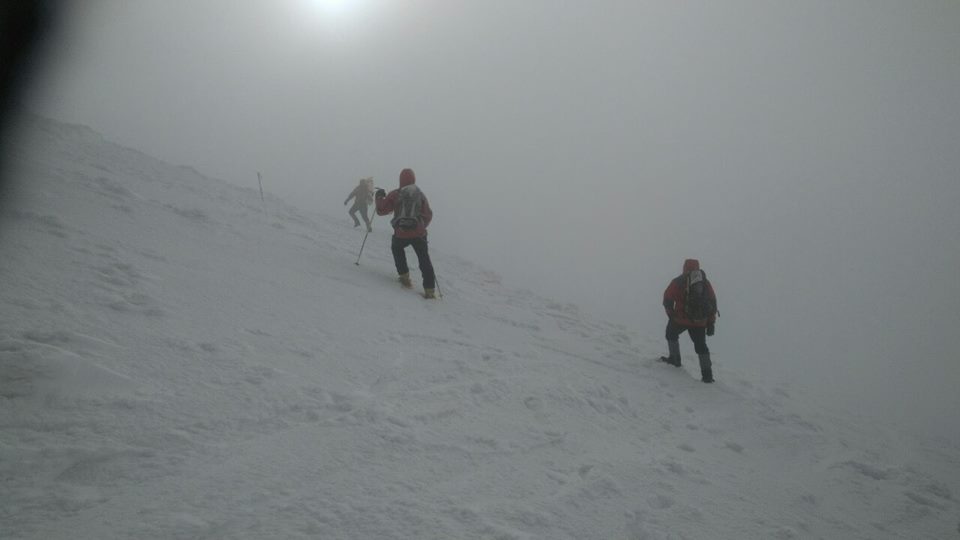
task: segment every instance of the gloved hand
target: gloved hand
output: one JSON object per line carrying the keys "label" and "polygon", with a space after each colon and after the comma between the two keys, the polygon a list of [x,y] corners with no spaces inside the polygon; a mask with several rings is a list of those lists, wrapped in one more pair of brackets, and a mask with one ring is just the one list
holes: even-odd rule
{"label": "gloved hand", "polygon": [[706,328],[706,335],[709,336],[713,336],[715,332],[715,328],[714,324],[710,323]]}
{"label": "gloved hand", "polygon": [[344,204],[345,207],[348,203],[348,201],[345,201]]}
{"label": "gloved hand", "polygon": [[386,197],[386,193],[384,189],[380,188],[378,189],[377,189],[375,197],[379,199]]}

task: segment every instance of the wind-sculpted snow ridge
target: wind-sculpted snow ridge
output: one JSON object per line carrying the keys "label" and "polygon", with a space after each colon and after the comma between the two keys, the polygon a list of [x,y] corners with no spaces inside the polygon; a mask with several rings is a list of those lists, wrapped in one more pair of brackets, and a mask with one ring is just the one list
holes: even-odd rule
{"label": "wind-sculpted snow ridge", "polygon": [[428,302],[397,286],[388,247],[390,231],[376,221],[359,268],[353,264],[362,237],[346,217],[328,218],[237,187],[105,142],[89,130],[38,119],[11,155],[18,187],[0,225],[0,537],[14,539],[138,538],[509,539],[626,539],[957,538],[960,451],[944,443],[922,441],[819,408],[788,388],[761,388],[724,368],[722,350],[715,355],[718,384],[704,385],[690,372],[660,364],[661,330],[592,320],[575,308],[502,287],[496,274],[432,248],[444,299]]}

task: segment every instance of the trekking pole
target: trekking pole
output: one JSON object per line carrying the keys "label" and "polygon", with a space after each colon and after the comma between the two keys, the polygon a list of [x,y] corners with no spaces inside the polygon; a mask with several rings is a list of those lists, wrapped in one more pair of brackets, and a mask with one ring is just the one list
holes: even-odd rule
{"label": "trekking pole", "polygon": [[364,237],[357,260],[355,263],[355,265],[359,266],[360,257],[361,257],[365,244],[367,237],[369,234],[369,232],[367,232]]}
{"label": "trekking pole", "polygon": [[358,256],[357,260],[355,263],[355,265],[359,266],[359,262],[368,236],[372,227],[372,223],[376,216],[376,211],[374,207],[374,213],[370,220],[368,230],[365,234]]}
{"label": "trekking pole", "polygon": [[435,285],[437,289],[438,294],[441,299],[443,298],[443,294],[439,284],[439,281],[435,274],[434,279],[435,277]]}

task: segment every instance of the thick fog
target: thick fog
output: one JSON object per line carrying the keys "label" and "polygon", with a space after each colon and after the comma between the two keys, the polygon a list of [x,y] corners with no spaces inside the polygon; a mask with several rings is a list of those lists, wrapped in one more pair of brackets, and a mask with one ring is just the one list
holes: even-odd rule
{"label": "thick fog", "polygon": [[786,381],[834,406],[883,415],[955,437],[960,433],[960,357],[951,336],[960,329],[960,31],[960,4],[953,0],[646,2],[279,0],[257,2],[84,0],[62,13],[61,38],[49,46],[50,64],[35,79],[29,107],[45,115],[92,126],[114,141],[252,188],[260,170],[266,189],[307,210],[339,215],[351,235],[342,202],[359,178],[372,175],[379,186],[394,187],[401,168],[412,167],[436,214],[429,233],[442,288],[445,253],[461,255],[499,273],[506,285],[530,289],[616,321],[644,336],[662,337],[665,318],[660,303],[663,290],[687,257],[699,258],[718,293],[720,313],[716,336],[709,341],[721,380],[725,366],[771,381]]}

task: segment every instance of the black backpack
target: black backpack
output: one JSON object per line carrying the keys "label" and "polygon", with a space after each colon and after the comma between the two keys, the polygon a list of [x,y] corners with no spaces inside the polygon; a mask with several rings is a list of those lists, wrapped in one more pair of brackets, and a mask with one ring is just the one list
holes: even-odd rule
{"label": "black backpack", "polygon": [[708,281],[705,274],[702,270],[697,269],[689,272],[683,276],[682,283],[684,294],[684,314],[687,319],[696,322],[707,322],[716,312],[716,307],[715,302],[709,295]]}
{"label": "black backpack", "polygon": [[395,205],[394,217],[391,221],[391,225],[399,229],[406,230],[414,230],[419,227],[421,220],[420,214],[423,201],[423,194],[415,184],[410,184],[400,189],[398,198]]}

